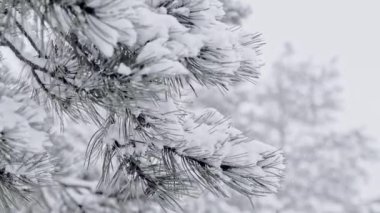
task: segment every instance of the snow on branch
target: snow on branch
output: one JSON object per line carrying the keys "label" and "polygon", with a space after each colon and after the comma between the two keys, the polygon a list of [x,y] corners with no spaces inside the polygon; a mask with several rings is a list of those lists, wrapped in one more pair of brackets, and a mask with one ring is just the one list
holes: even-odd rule
{"label": "snow on branch", "polygon": [[261,42],[260,34],[245,32],[226,23],[223,4],[218,0],[69,0],[27,0],[23,1],[3,0],[0,6],[0,44],[12,51],[19,61],[25,65],[33,87],[35,99],[57,114],[60,119],[67,116],[76,122],[93,122],[100,128],[88,145],[87,156],[88,166],[93,166],[98,159],[102,159],[102,173],[98,188],[110,186],[107,193],[122,200],[142,194],[156,198],[165,206],[177,206],[178,200],[185,195],[191,195],[201,187],[216,193],[227,197],[226,186],[248,196],[265,194],[274,192],[282,173],[282,155],[273,148],[248,139],[230,125],[229,121],[215,111],[191,112],[184,102],[192,99],[201,87],[216,87],[226,91],[235,84],[244,81],[254,82],[258,77],[258,71],[262,64],[259,58]]}

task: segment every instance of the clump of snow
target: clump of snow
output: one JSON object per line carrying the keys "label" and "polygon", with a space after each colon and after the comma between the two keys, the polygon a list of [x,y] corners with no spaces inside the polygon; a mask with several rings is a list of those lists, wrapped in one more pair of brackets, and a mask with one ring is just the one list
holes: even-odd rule
{"label": "clump of snow", "polygon": [[127,66],[125,64],[121,63],[119,66],[118,70],[116,71],[119,73],[125,75],[130,75],[132,73],[131,69]]}

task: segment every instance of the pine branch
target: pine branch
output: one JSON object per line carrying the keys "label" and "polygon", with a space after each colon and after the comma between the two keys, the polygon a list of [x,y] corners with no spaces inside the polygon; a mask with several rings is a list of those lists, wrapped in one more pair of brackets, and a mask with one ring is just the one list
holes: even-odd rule
{"label": "pine branch", "polygon": [[[188,179],[180,178],[169,173],[165,170],[161,168],[159,164],[152,164],[145,166],[139,161],[131,157],[125,157],[120,164],[110,181],[110,186],[116,190],[111,196],[115,196],[124,201],[141,196],[139,193],[143,193],[148,198],[157,199],[163,206],[171,208],[177,208],[181,206],[178,202],[182,197],[191,195],[191,184]],[[120,183],[124,183],[121,186]]]}
{"label": "pine branch", "polygon": [[[225,118],[215,119],[212,112],[196,117],[182,107],[182,96],[191,90],[196,94],[196,84],[205,87],[209,86],[227,90],[234,84],[243,81],[254,81],[258,76],[257,69],[261,66],[253,56],[259,55],[258,49],[261,45],[259,35],[241,36],[239,32],[222,22],[222,5],[218,1],[196,0],[134,1],[109,0],[99,1],[50,1],[27,0],[23,1],[10,1],[9,9],[18,11],[22,16],[29,12],[33,17],[35,26],[41,31],[34,37],[27,32],[19,20],[14,18],[15,26],[4,24],[5,29],[18,28],[21,39],[14,38],[19,42],[25,40],[40,56],[35,60],[29,57],[12,43],[7,31],[0,32],[0,42],[6,46],[25,64],[30,67],[31,76],[39,87],[35,91],[35,97],[43,100],[61,116],[68,115],[75,121],[92,121],[99,126],[99,130],[90,141],[86,153],[87,167],[98,158],[102,158],[101,178],[97,189],[107,188],[104,195],[122,202],[142,194],[148,198],[157,199],[162,205],[176,208],[181,197],[190,195],[199,188],[211,190],[214,194],[227,196],[225,185],[247,196],[264,194],[270,192],[282,171],[277,161],[282,161],[278,153],[260,153],[261,161],[244,163],[244,153],[232,154],[225,147],[237,148],[245,139],[227,124]],[[82,203],[69,193],[72,187],[62,184],[65,189],[62,198],[65,203],[73,202],[73,209],[82,209]],[[199,132],[207,137],[213,147],[208,146],[197,136]],[[78,186],[82,190],[91,190]],[[13,21],[8,13],[7,18]],[[207,129],[201,132],[200,127]]]}
{"label": "pine branch", "polygon": [[4,161],[0,165],[0,209],[5,210],[9,210],[23,202],[30,202],[33,198],[34,200],[33,193],[41,187],[51,185],[51,176],[54,170],[54,168],[51,162],[51,158],[45,153],[41,154],[28,154],[21,156],[13,156],[11,161],[9,165],[4,165]]}
{"label": "pine branch", "polygon": [[[163,153],[164,164],[168,170],[173,171],[175,175],[177,171],[181,171],[184,167],[185,172],[201,186],[216,195],[221,195],[225,197],[229,197],[223,184],[225,184],[234,190],[249,197],[271,194],[278,184],[276,179],[281,179],[282,171],[281,166],[283,163],[280,153],[274,152],[263,154],[263,160],[259,161],[256,165],[245,165],[233,164],[225,162],[218,167],[210,164],[205,161],[198,158],[184,155],[179,153],[175,149],[168,147],[164,147],[162,155]],[[259,167],[270,174],[261,175],[252,173],[250,170],[254,169],[255,167]],[[245,170],[244,175],[239,174]],[[176,155],[180,158],[179,163]]]}

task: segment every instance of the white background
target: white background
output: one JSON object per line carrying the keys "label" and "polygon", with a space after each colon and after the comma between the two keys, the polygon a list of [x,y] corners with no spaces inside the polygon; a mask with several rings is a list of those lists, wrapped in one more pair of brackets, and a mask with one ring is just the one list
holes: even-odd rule
{"label": "white background", "polygon": [[[283,50],[284,43],[289,42],[294,44],[297,53],[313,56],[314,59],[327,60],[336,56],[341,74],[344,91],[344,98],[343,103],[344,111],[341,116],[339,125],[343,128],[356,127],[364,127],[376,140],[380,139],[380,129],[379,125],[380,119],[380,0],[266,0],[250,0],[253,8],[253,15],[243,24],[247,27],[262,33],[266,44],[263,50],[263,60],[269,65]],[[368,188],[363,189],[363,196],[368,197],[380,196],[380,186],[375,186],[380,179],[380,161],[369,166],[372,180]],[[263,78],[265,78],[265,72],[269,66],[263,68]]]}

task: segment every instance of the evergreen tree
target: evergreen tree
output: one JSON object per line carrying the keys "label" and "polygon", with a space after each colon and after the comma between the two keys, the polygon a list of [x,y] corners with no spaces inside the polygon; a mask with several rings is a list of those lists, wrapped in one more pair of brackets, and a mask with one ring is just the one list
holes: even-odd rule
{"label": "evergreen tree", "polygon": [[[192,111],[182,103],[195,97],[200,87],[216,87],[224,91],[239,81],[255,81],[260,65],[257,55],[261,42],[258,34],[247,34],[225,23],[223,5],[217,0],[24,0],[1,0],[0,5],[0,45],[8,48],[23,65],[36,101],[55,114],[63,125],[67,117],[70,121],[96,124],[98,128],[86,149],[85,156],[78,154],[84,159],[89,170],[100,174],[87,179],[86,173],[76,167],[75,172],[69,172],[76,181],[72,182],[55,173],[59,187],[51,188],[57,196],[45,196],[45,188],[40,189],[47,211],[70,212],[76,210],[105,212],[101,207],[123,206],[128,201],[140,198],[157,201],[162,207],[177,208],[182,197],[197,195],[204,189],[221,196],[227,196],[227,187],[249,197],[275,192],[282,172],[282,155],[277,149],[246,137],[218,112],[212,109]],[[69,162],[75,158],[67,156],[56,148],[65,145],[52,135],[49,140],[53,148],[44,150],[58,158],[58,162]],[[13,204],[12,193],[2,190],[0,194],[2,207],[10,209]],[[13,179],[1,179],[4,186],[12,187],[19,183]],[[15,161],[9,159],[2,167],[6,168]],[[61,173],[67,166],[58,164]],[[2,169],[2,174],[9,174],[8,170]],[[79,192],[75,196],[67,191]],[[77,147],[70,148],[76,151]]]}

